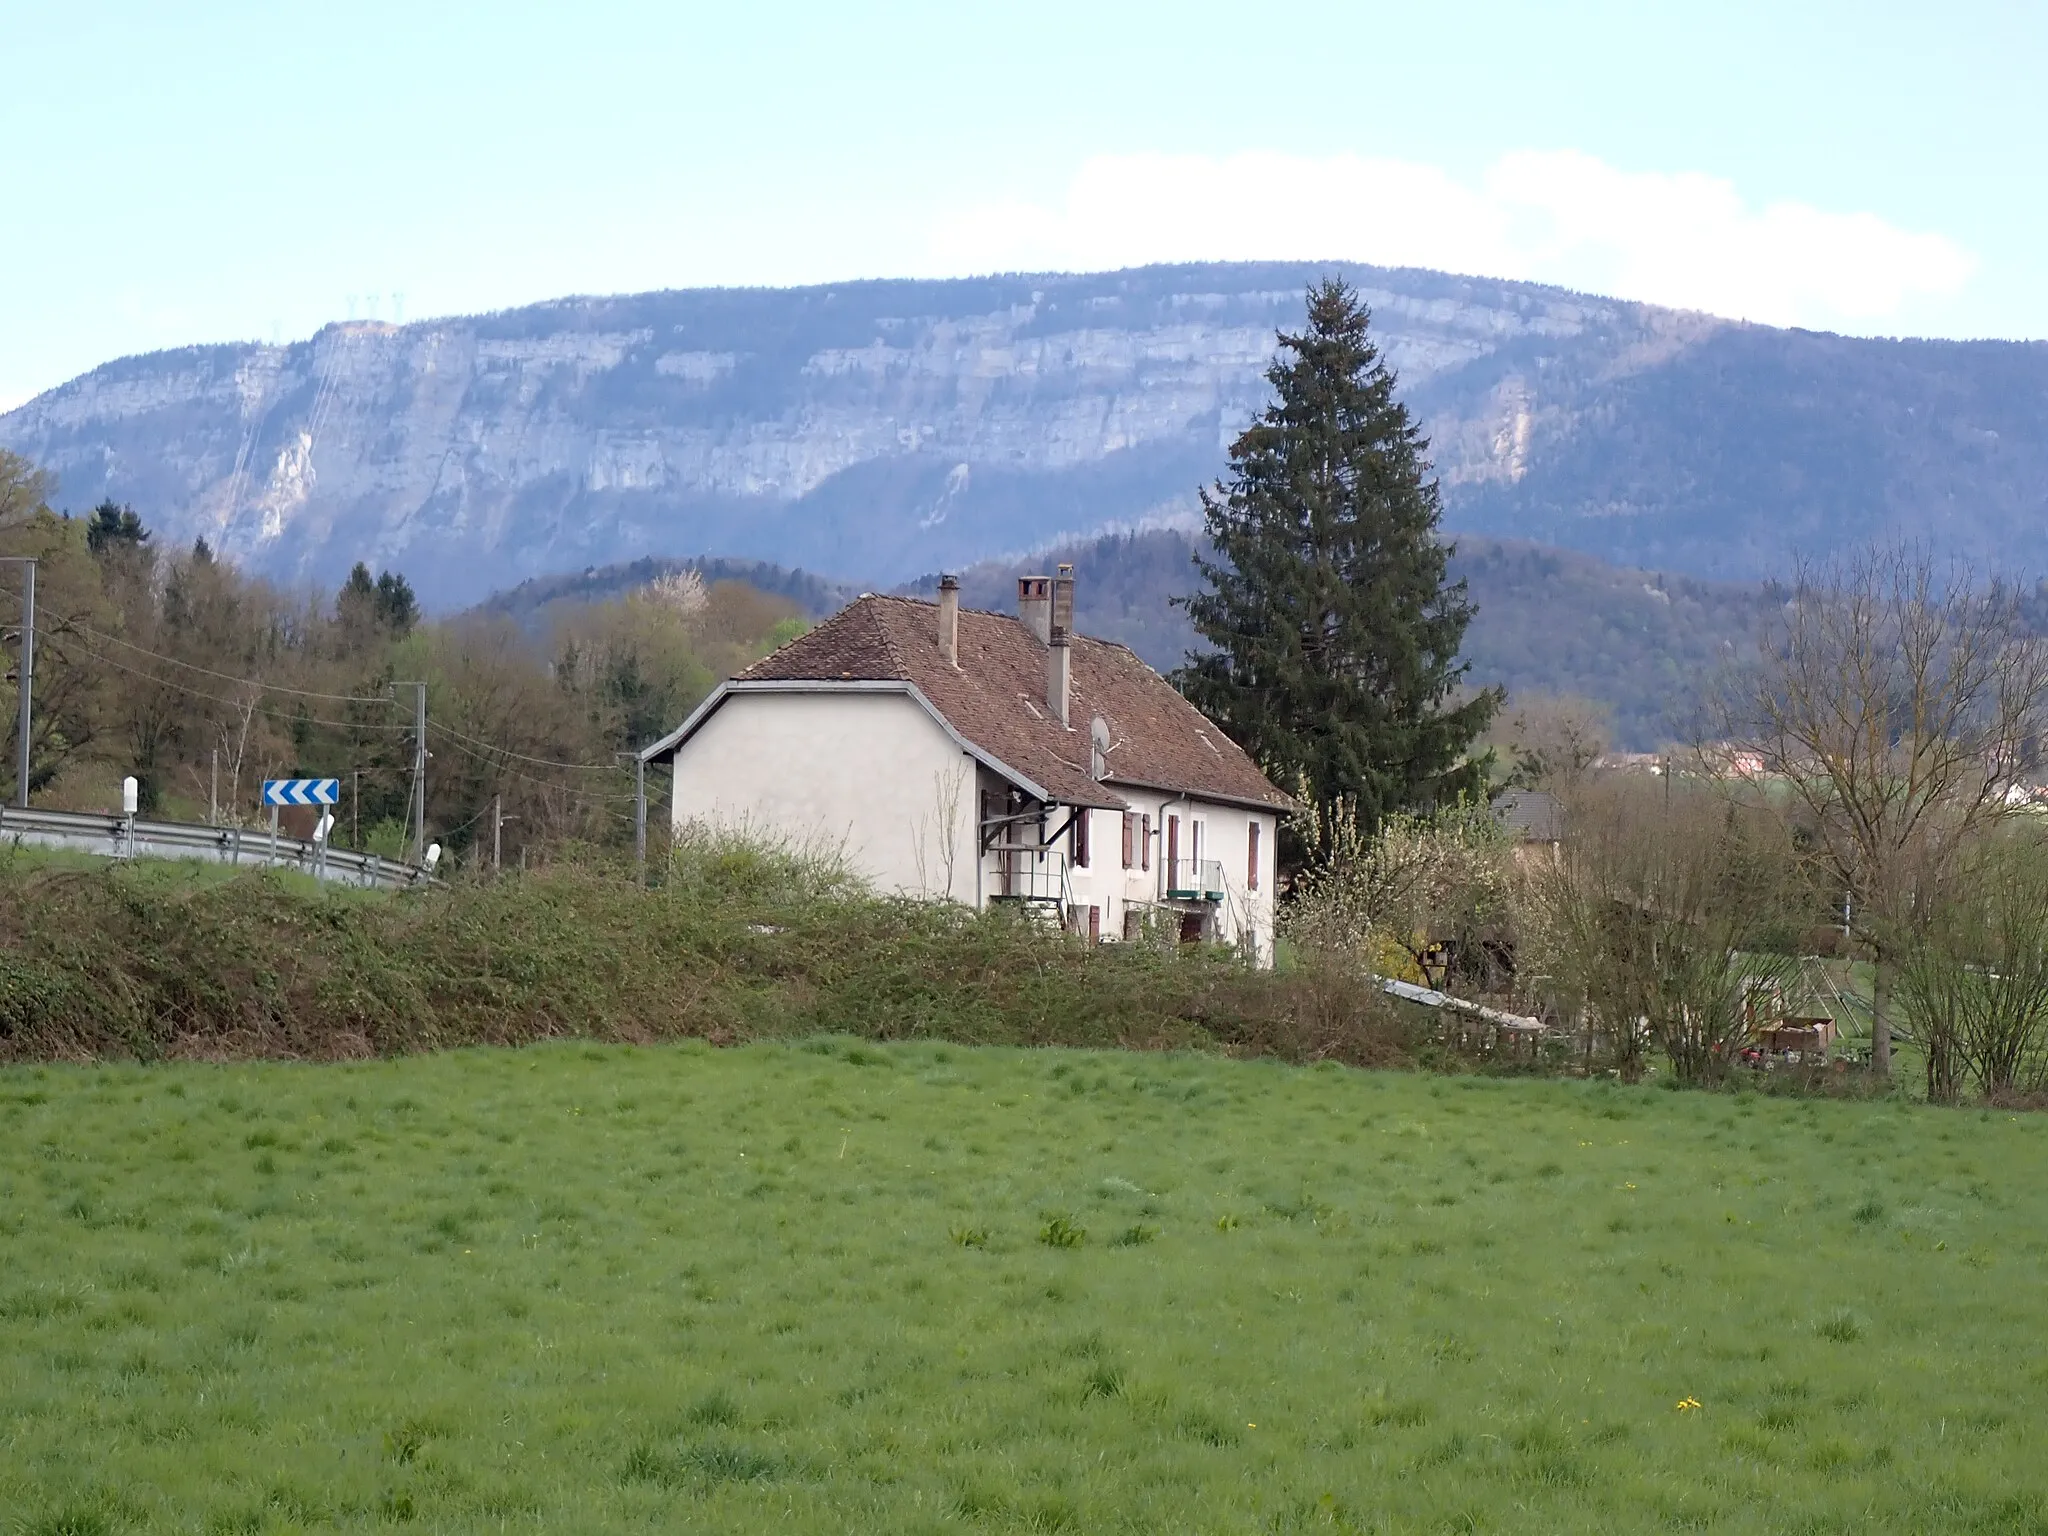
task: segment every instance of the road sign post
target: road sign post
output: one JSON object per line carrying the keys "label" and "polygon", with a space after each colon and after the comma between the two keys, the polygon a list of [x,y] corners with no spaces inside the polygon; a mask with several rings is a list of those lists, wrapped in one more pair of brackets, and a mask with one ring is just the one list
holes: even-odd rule
{"label": "road sign post", "polygon": [[263,803],[271,807],[296,806],[317,806],[330,807],[338,804],[340,796],[340,778],[270,779],[264,782],[262,795]]}
{"label": "road sign post", "polygon": [[308,806],[331,807],[338,804],[340,796],[340,778],[266,779],[262,789],[262,803],[271,809],[271,841],[269,863],[275,864],[278,844],[280,808],[287,806]]}

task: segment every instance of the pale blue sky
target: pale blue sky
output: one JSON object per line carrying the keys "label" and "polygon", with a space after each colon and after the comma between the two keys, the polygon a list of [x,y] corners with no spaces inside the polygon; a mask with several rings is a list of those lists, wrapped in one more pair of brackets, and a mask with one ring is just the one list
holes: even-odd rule
{"label": "pale blue sky", "polygon": [[[586,292],[1248,255],[1402,261],[1549,280],[1757,318],[1879,333],[2048,337],[2048,6],[2033,4],[1369,4],[699,5],[590,0],[575,5],[0,3],[0,138],[8,216],[0,237],[0,406],[117,355],[194,341],[302,336],[351,312],[409,319]],[[1322,207],[1296,210],[1286,191],[1335,187]]]}

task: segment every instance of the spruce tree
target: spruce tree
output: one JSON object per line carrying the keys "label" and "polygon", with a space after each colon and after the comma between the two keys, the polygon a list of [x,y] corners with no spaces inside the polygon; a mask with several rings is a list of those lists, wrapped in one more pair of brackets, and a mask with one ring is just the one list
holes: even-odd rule
{"label": "spruce tree", "polygon": [[1395,380],[1369,336],[1370,311],[1347,285],[1330,278],[1310,288],[1306,330],[1278,335],[1280,351],[1267,375],[1276,398],[1232,446],[1228,478],[1201,493],[1213,559],[1195,556],[1209,590],[1183,600],[1194,626],[1213,649],[1191,657],[1176,679],[1183,692],[1291,789],[1299,781],[1324,809],[1348,803],[1367,832],[1389,813],[1451,801],[1483,785],[1483,768],[1465,756],[1501,701],[1491,690],[1453,701],[1466,670],[1456,656],[1474,610],[1463,583],[1446,580],[1451,547],[1438,538],[1440,506],[1422,435],[1395,394]]}

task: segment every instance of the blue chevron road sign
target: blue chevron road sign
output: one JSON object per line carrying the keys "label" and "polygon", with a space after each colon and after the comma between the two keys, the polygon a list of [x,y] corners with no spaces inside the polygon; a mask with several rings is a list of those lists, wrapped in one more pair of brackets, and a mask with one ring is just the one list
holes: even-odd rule
{"label": "blue chevron road sign", "polygon": [[269,780],[264,781],[262,799],[264,804],[271,806],[300,806],[317,805],[330,806],[338,804],[340,784],[339,778],[299,779]]}

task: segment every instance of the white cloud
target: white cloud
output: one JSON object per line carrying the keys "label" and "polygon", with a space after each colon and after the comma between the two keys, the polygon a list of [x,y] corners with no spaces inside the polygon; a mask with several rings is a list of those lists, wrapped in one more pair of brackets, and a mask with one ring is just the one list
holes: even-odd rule
{"label": "white cloud", "polygon": [[1519,151],[1499,158],[1474,185],[1429,165],[1344,154],[1324,159],[1252,152],[1222,158],[1158,155],[1104,156],[1084,162],[1057,207],[1015,202],[982,205],[941,220],[932,230],[929,259],[942,270],[1094,269],[1175,260],[1344,259],[1560,283],[1581,290],[1770,323],[1864,329],[1898,314],[1909,301],[1958,293],[1976,270],[1975,257],[1942,235],[1907,231],[1868,213],[1835,213],[1788,201],[1752,209],[1729,181],[1698,174],[1629,173],[1577,152]]}

